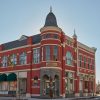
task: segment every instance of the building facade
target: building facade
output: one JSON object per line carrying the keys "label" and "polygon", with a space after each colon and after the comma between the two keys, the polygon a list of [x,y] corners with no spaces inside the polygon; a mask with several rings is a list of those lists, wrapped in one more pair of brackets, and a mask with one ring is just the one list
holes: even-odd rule
{"label": "building facade", "polygon": [[96,48],[92,47],[92,48],[85,45],[77,41],[77,37],[74,30],[74,34],[73,37],[71,37],[67,36],[57,24],[57,21],[55,16],[52,11],[50,11],[46,18],[45,23],[45,24],[40,30],[40,34],[35,35],[31,36],[27,36],[23,35],[20,39],[6,43],[0,45],[0,95],[24,94],[26,96],[32,96],[51,97],[55,97],[81,96],[85,96],[92,95],[96,92],[95,88],[96,86],[95,82],[96,78],[95,73],[96,66],[95,65],[95,56]]}

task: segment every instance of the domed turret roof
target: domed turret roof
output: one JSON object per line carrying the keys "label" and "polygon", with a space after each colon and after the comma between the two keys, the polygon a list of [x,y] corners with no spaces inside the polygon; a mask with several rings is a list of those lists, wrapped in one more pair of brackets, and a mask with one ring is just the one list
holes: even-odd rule
{"label": "domed turret roof", "polygon": [[44,27],[47,26],[54,26],[58,27],[55,15],[51,12],[53,11],[50,11],[50,12],[47,16],[46,18]]}

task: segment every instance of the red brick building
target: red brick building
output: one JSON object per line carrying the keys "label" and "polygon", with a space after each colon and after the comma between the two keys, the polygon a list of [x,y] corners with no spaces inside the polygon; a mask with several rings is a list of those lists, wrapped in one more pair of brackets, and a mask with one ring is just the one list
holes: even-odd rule
{"label": "red brick building", "polygon": [[40,34],[35,35],[31,36],[27,36],[23,35],[20,39],[6,43],[0,45],[0,94],[3,95],[21,94],[25,94],[27,96],[32,96],[51,97],[49,96],[57,97],[61,96],[65,97],[72,96],[84,96],[91,95],[96,92],[95,91],[95,68],[96,70],[95,61],[95,56],[96,48],[92,47],[92,48],[85,45],[77,41],[77,37],[74,30],[74,34],[73,37],[71,37],[67,36],[57,24],[57,21],[55,15],[50,11],[46,18],[45,23],[45,24],[40,30]]}

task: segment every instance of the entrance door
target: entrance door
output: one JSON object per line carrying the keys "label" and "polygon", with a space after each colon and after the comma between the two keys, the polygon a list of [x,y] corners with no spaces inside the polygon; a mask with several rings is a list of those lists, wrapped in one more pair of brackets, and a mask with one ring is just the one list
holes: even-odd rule
{"label": "entrance door", "polygon": [[59,90],[59,76],[57,75],[54,76],[54,78],[49,77],[48,75],[44,75],[43,78],[43,96],[51,97],[51,96],[55,97],[59,96],[60,91]]}

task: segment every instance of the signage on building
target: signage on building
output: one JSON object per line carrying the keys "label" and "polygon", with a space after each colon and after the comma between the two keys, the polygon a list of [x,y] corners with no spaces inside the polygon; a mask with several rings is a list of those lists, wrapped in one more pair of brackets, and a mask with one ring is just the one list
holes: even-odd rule
{"label": "signage on building", "polygon": [[57,65],[57,63],[47,62],[46,65],[48,67],[56,67]]}

